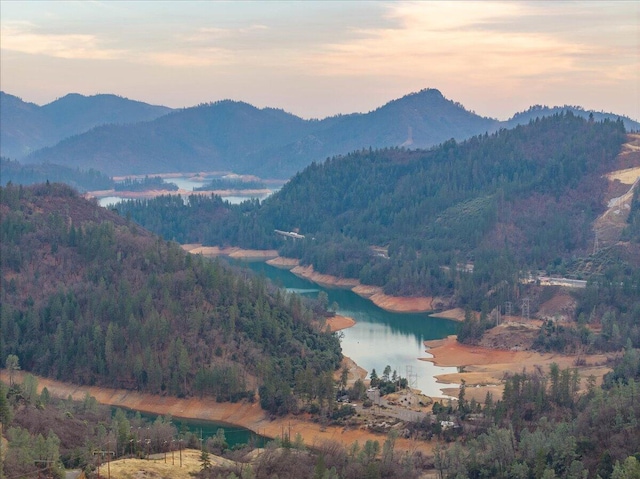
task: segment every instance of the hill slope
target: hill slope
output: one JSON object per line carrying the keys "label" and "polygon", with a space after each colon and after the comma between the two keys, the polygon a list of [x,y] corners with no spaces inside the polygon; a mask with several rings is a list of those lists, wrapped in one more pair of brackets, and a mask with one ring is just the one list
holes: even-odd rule
{"label": "hill slope", "polygon": [[[514,129],[474,138],[459,144],[451,140],[434,149],[409,151],[390,149],[357,152],[312,165],[292,178],[281,190],[260,204],[226,208],[219,199],[196,199],[188,205],[176,204],[167,198],[121,204],[119,210],[167,237],[175,237],[184,242],[227,243],[250,248],[279,246],[283,255],[296,257],[323,273],[359,279],[363,283],[384,287],[386,293],[398,295],[455,295],[463,304],[469,301],[479,306],[484,294],[503,279],[511,283],[519,269],[551,268],[574,256],[586,253],[593,245],[592,223],[603,210],[607,182],[602,175],[616,168],[616,156],[625,137],[622,122],[591,123],[571,114],[548,117]],[[281,243],[273,229],[300,232],[306,239]],[[473,281],[459,270],[459,265],[474,262]],[[162,222],[155,216],[162,210]]]}
{"label": "hill slope", "polygon": [[82,198],[65,185],[51,184],[28,187],[0,187],[0,249],[2,265],[0,357],[17,354],[23,369],[49,377],[85,384],[107,385],[172,395],[211,394],[222,400],[252,398],[259,385],[264,407],[274,412],[284,412],[292,405],[291,392],[296,374],[306,373],[320,380],[335,371],[341,358],[338,338],[328,333],[319,333],[312,324],[316,315],[295,296],[282,295],[259,278],[245,280],[220,264],[186,254],[176,243],[167,243],[117,215]]}
{"label": "hill slope", "polygon": [[[505,122],[483,117],[467,110],[461,105],[445,98],[437,89],[426,89],[404,96],[368,113],[336,116],[320,120],[305,120],[282,111],[269,108],[259,109],[242,102],[223,101],[175,111],[172,115],[142,124],[125,126],[105,126],[66,140],[55,146],[35,152],[27,158],[28,162],[48,162],[75,167],[94,168],[110,175],[145,174],[151,173],[219,170],[258,175],[267,178],[288,178],[314,161],[322,161],[328,157],[362,149],[392,147],[427,148],[451,139],[462,140],[472,136],[528,123],[532,119],[570,110],[578,116],[588,116],[593,113],[596,120],[618,118],[613,114],[588,112],[577,107],[533,107]],[[624,118],[627,129],[639,129],[640,124]]]}
{"label": "hill slope", "polygon": [[57,146],[36,152],[26,159],[30,162],[46,161],[69,166],[91,167],[112,175],[140,173],[222,169],[243,173],[259,174],[265,177],[289,177],[315,160],[361,148],[393,146],[409,143],[415,146],[430,146],[454,137],[460,139],[492,129],[497,121],[478,116],[445,98],[436,90],[424,90],[390,103],[372,112],[307,121],[279,110],[259,109],[242,102],[224,101],[181,110],[151,122],[130,126],[105,126],[62,142]]}
{"label": "hill slope", "polygon": [[0,155],[14,159],[19,159],[32,152],[44,147],[54,145],[65,138],[85,132],[99,125],[133,123],[152,120],[171,111],[168,107],[151,105],[108,94],[85,96],[77,94],[69,94],[43,106],[25,102],[19,98],[0,91],[0,115],[2,122],[0,129]]}

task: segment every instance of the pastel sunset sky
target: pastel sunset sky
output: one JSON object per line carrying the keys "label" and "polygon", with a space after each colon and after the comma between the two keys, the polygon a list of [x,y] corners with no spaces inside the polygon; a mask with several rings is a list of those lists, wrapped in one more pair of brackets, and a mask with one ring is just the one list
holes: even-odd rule
{"label": "pastel sunset sky", "polygon": [[141,101],[173,107],[186,107],[227,98],[245,101],[259,107],[277,107],[306,118],[320,118],[334,114],[369,111],[393,99],[424,88],[437,88],[447,97],[482,115],[504,119],[535,104],[572,105],[622,114],[640,121],[640,1],[630,1],[412,2],[360,1],[220,2],[82,1],[0,1],[0,85],[3,91],[41,105],[72,92],[84,94],[111,93]]}

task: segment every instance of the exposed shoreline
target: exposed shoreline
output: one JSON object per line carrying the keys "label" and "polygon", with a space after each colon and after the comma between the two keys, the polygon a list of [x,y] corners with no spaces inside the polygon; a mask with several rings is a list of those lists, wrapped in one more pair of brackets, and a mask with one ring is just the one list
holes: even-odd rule
{"label": "exposed shoreline", "polygon": [[201,254],[206,257],[227,256],[237,259],[256,259],[265,260],[279,257],[277,250],[248,250],[237,247],[202,246],[201,244],[183,244],[181,246],[183,250],[193,254]]}
{"label": "exposed shoreline", "polygon": [[209,195],[247,197],[247,199],[254,197],[265,197],[273,192],[268,189],[253,189],[239,190],[235,189],[213,190],[203,190],[191,191],[180,188],[176,190],[156,190],[134,191],[116,191],[115,189],[105,190],[98,190],[87,192],[85,196],[93,197],[98,199],[112,196],[130,199],[149,199],[164,195],[180,195],[185,196],[189,195],[211,196]]}
{"label": "exposed shoreline", "polygon": [[[219,403],[210,397],[201,399],[195,397],[184,399],[155,395],[133,391],[93,386],[80,386],[37,376],[39,394],[45,386],[52,396],[64,399],[70,396],[75,400],[82,401],[87,394],[94,397],[98,403],[115,407],[120,407],[152,414],[165,415],[169,414],[176,418],[210,421],[243,427],[265,437],[274,438],[280,436],[285,432],[290,433],[293,438],[299,433],[307,446],[314,447],[328,441],[339,443],[346,447],[357,441],[362,445],[368,440],[384,441],[385,435],[375,434],[363,427],[350,427],[324,426],[314,421],[306,414],[285,416],[271,420],[266,412],[261,409],[259,402]],[[431,453],[435,443],[398,438],[395,445],[399,450],[408,451],[420,450],[424,453]],[[17,371],[14,375],[15,381],[22,382],[25,371]],[[8,374],[6,370],[0,370],[0,379],[8,383]]]}
{"label": "exposed shoreline", "polygon": [[349,328],[355,325],[356,321],[350,317],[339,315],[335,315],[327,319],[327,324],[329,327],[331,332],[334,332]]}
{"label": "exposed shoreline", "polygon": [[[185,251],[206,256],[214,256],[223,255],[235,258],[256,259],[266,259],[267,264],[277,267],[290,270],[295,275],[326,287],[350,289],[356,294],[371,301],[377,306],[389,312],[400,313],[430,313],[435,310],[444,309],[445,304],[441,297],[401,297],[384,294],[382,287],[363,285],[356,279],[342,278],[316,272],[312,266],[301,266],[298,260],[293,258],[280,257],[276,250],[245,250],[234,247],[207,247],[197,244],[186,244],[182,246]],[[441,318],[461,321],[464,317],[464,311],[460,319],[460,309],[455,309],[441,311],[432,315]]]}
{"label": "exposed shoreline", "polygon": [[[495,400],[502,396],[504,375],[526,372],[533,372],[539,367],[546,374],[551,364],[556,363],[561,369],[577,368],[581,379],[581,387],[586,387],[586,379],[592,374],[600,385],[603,375],[612,369],[606,364],[612,355],[601,354],[587,355],[574,355],[554,353],[540,353],[528,350],[519,350],[496,349],[459,343],[455,335],[442,339],[423,342],[432,358],[420,358],[420,360],[431,362],[437,366],[458,368],[460,372],[436,376],[437,382],[444,384],[460,384],[463,379],[467,386],[466,391],[468,400],[472,397],[483,403],[487,392],[491,392]],[[443,393],[452,396],[457,396],[459,388],[442,388]],[[586,363],[582,366],[576,366],[578,358]]]}

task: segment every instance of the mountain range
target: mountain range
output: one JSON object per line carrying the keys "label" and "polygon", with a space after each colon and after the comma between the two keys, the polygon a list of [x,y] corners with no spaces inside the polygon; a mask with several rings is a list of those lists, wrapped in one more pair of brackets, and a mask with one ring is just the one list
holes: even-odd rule
{"label": "mountain range", "polygon": [[19,159],[41,148],[54,145],[64,139],[88,131],[97,126],[108,124],[122,124],[153,120],[171,111],[168,107],[151,105],[110,94],[87,96],[72,93],[43,106],[26,102],[19,98],[0,91],[0,115],[1,121],[0,134],[1,156]]}
{"label": "mountain range", "polygon": [[[28,163],[48,162],[71,167],[90,168],[112,175],[199,171],[229,171],[271,178],[288,178],[314,161],[360,149],[396,147],[428,148],[453,138],[459,140],[528,122],[532,119],[568,110],[579,116],[587,117],[591,112],[596,120],[619,118],[616,114],[592,112],[576,107],[533,107],[503,122],[467,111],[461,104],[445,98],[437,89],[424,89],[388,103],[370,112],[334,116],[319,120],[306,120],[279,109],[269,108],[260,109],[243,102],[225,100],[177,110],[145,104],[110,95],[83,96],[71,94],[42,107],[22,101],[11,95],[2,93],[2,129],[1,154]],[[639,130],[640,123],[622,117],[626,130]]]}

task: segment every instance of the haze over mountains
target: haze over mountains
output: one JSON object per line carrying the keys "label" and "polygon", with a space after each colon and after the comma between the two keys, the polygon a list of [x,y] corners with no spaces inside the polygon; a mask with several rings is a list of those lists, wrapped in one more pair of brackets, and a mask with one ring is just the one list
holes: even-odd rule
{"label": "haze over mountains", "polygon": [[41,148],[54,145],[65,138],[85,132],[99,125],[132,123],[152,120],[171,111],[168,107],[151,105],[109,94],[86,96],[72,93],[43,106],[25,102],[19,98],[0,91],[0,112],[1,124],[0,133],[1,155],[14,159],[19,159]]}
{"label": "haze over mountains", "polygon": [[[281,110],[270,108],[259,109],[246,103],[228,100],[177,110],[145,104],[110,95],[83,96],[72,94],[41,107],[2,92],[1,155],[29,163],[48,162],[76,168],[93,168],[110,175],[221,170],[273,178],[288,178],[314,161],[360,149],[393,147],[428,148],[452,138],[459,140],[528,122],[532,118],[569,110],[585,118],[590,112],[577,107],[533,107],[504,122],[481,116],[446,98],[437,89],[426,89],[390,102],[371,112],[336,116],[318,120],[306,120]],[[627,130],[640,130],[640,123],[623,117]],[[615,114],[593,112],[595,119],[618,118]]]}

